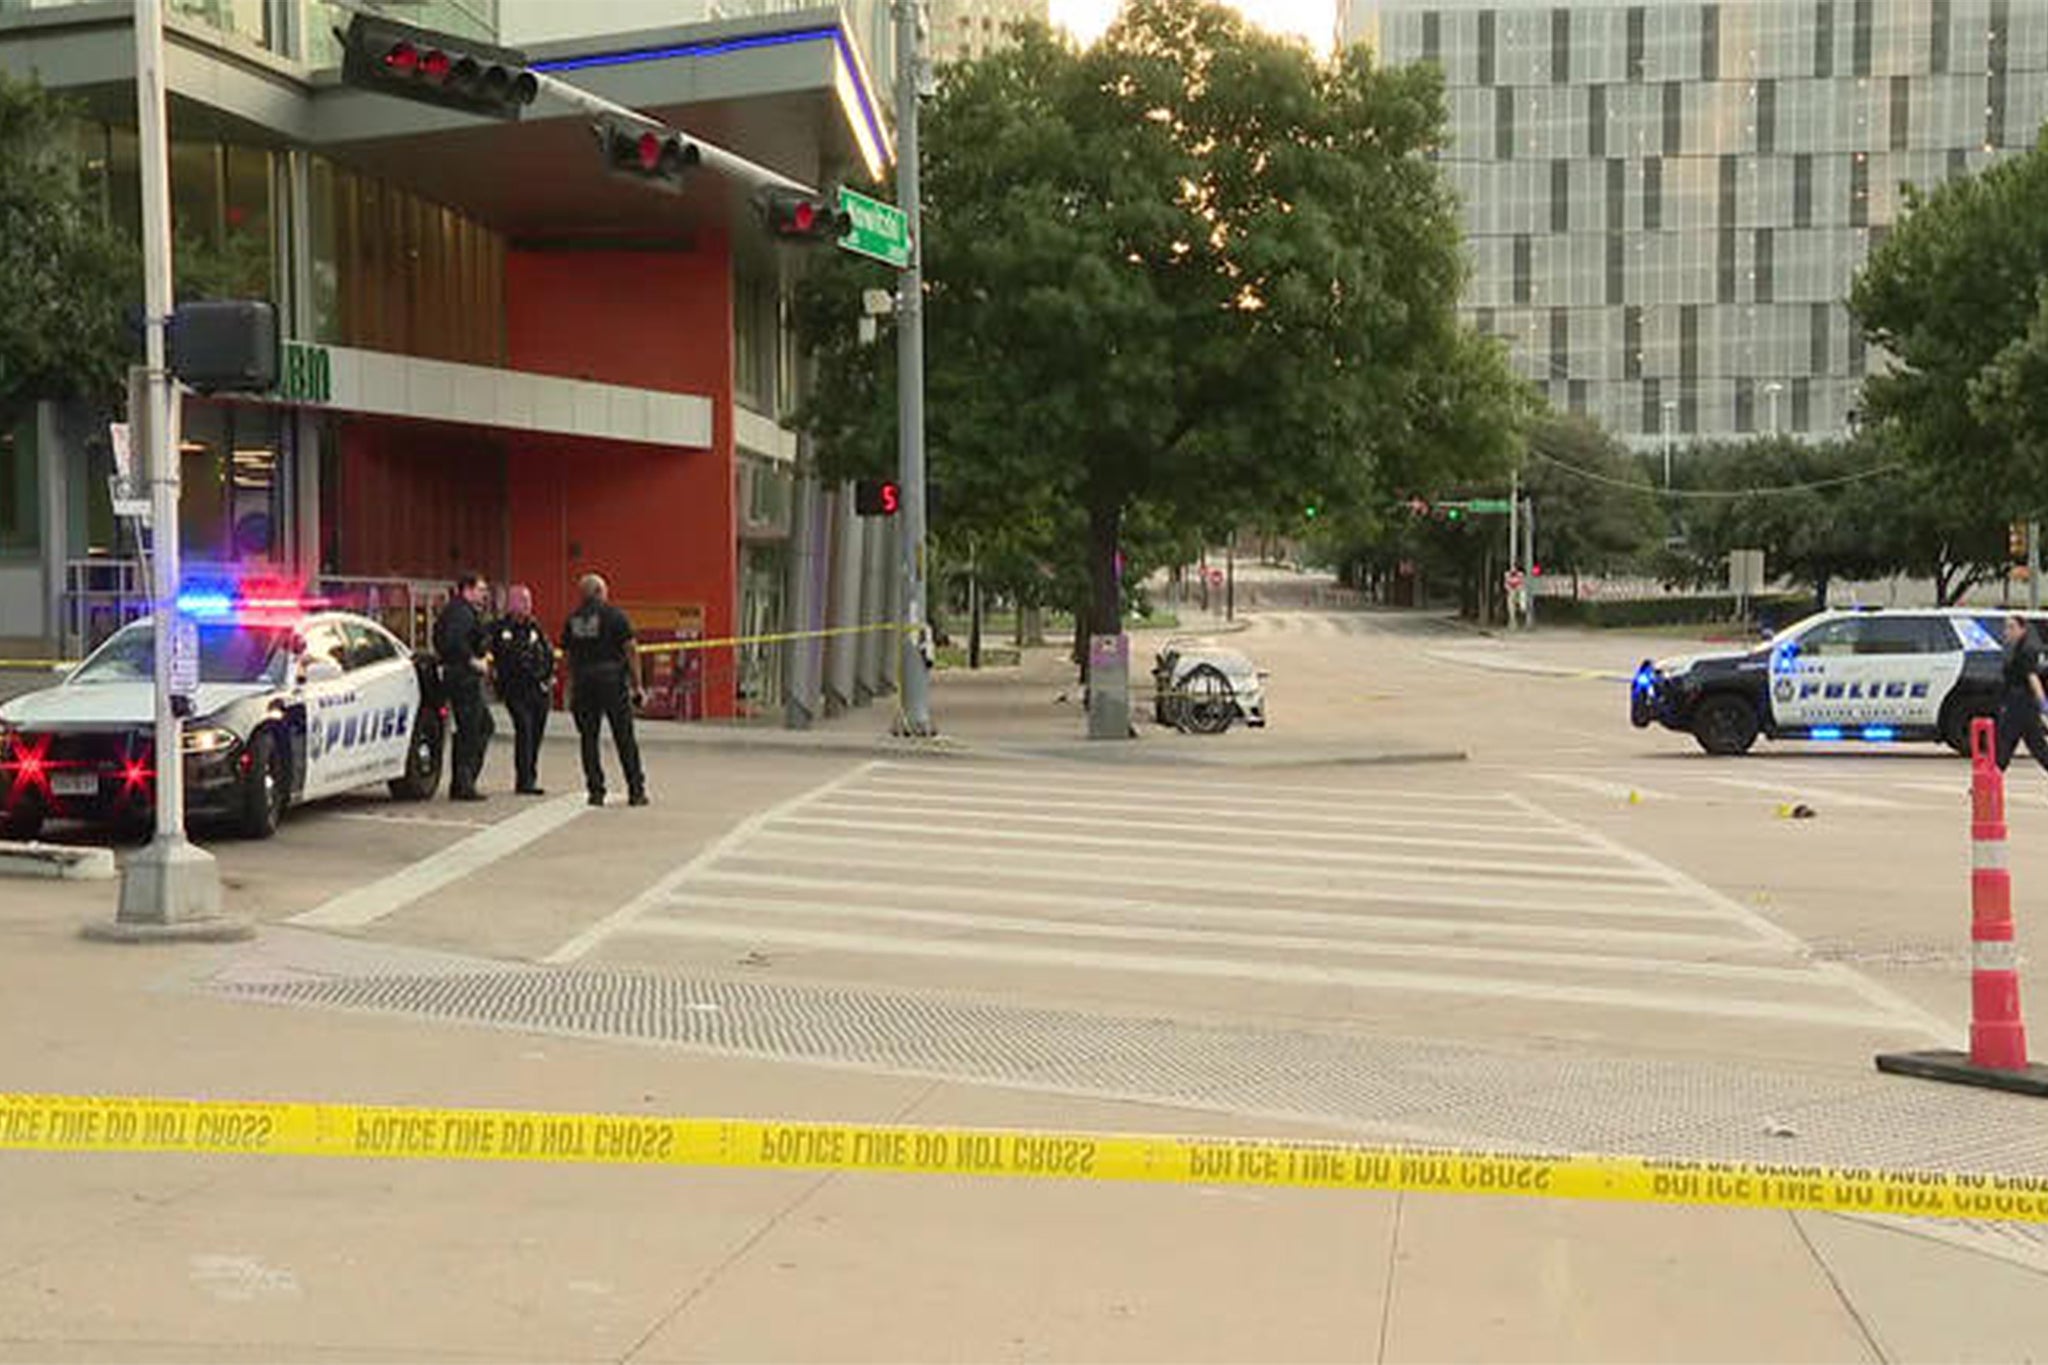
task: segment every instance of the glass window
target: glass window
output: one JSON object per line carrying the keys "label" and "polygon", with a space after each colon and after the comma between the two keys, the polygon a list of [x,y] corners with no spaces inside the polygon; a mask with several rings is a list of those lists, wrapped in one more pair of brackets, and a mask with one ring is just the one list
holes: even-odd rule
{"label": "glass window", "polygon": [[330,659],[346,670],[354,666],[351,646],[347,633],[338,621],[321,621],[310,624],[306,629],[303,657],[307,659]]}
{"label": "glass window", "polygon": [[395,659],[400,655],[397,641],[382,629],[375,626],[351,621],[344,623],[349,641],[349,669],[362,668]]}
{"label": "glass window", "polygon": [[[198,627],[200,681],[223,683],[282,682],[288,632],[277,628],[201,623]],[[118,631],[74,672],[67,685],[129,682],[154,678],[154,633],[152,623],[137,622]]]}
{"label": "glass window", "polygon": [[1866,622],[1858,618],[1840,618],[1816,625],[1800,637],[1797,643],[1797,652],[1805,658],[1848,657],[1858,653]]}
{"label": "glass window", "polygon": [[39,477],[35,414],[32,405],[26,417],[11,430],[0,432],[0,557],[33,556],[40,551]]}
{"label": "glass window", "polygon": [[1857,641],[1855,652],[1860,655],[1891,655],[1945,652],[1954,649],[1954,641],[1945,624],[1933,618],[1919,617],[1870,617],[1860,622],[1863,629]]}

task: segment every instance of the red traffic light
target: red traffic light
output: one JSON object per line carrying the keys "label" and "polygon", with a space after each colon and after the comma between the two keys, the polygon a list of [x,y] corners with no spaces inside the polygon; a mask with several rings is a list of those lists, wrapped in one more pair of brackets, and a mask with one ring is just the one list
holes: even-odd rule
{"label": "red traffic light", "polygon": [[454,64],[448,53],[439,49],[431,49],[421,56],[419,63],[419,74],[429,80],[444,82],[448,79]]}
{"label": "red traffic light", "polygon": [[607,168],[613,174],[655,188],[680,193],[687,171],[701,162],[701,149],[684,135],[670,131],[607,119],[592,126]]}
{"label": "red traffic light", "polygon": [[540,80],[521,51],[378,17],[357,13],[341,37],[343,83],[358,88],[489,117],[514,120],[538,95]]}
{"label": "red traffic light", "polygon": [[811,243],[836,239],[844,234],[848,225],[835,207],[812,197],[787,190],[770,190],[758,203],[766,226],[772,235],[785,241]]}
{"label": "red traffic light", "polygon": [[895,481],[864,478],[855,482],[855,509],[858,516],[892,516],[898,514],[901,506],[900,487]]}
{"label": "red traffic light", "polygon": [[383,60],[386,68],[397,74],[409,76],[417,69],[419,62],[419,52],[410,42],[398,42],[385,53]]}
{"label": "red traffic light", "polygon": [[663,140],[657,133],[645,132],[639,137],[636,144],[636,154],[639,165],[643,170],[651,173],[659,169],[663,151]]}

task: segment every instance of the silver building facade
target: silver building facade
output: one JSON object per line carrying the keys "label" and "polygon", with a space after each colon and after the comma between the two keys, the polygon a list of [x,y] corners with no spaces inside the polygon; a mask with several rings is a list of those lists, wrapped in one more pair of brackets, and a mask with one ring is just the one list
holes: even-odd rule
{"label": "silver building facade", "polygon": [[1471,0],[1351,0],[1340,8],[1340,35],[1372,45],[1390,65],[1431,61],[1445,73],[1450,121],[1444,164],[1462,198],[1473,274],[1463,306],[1478,326],[1509,341],[1517,369],[1544,389],[1556,408],[1585,413],[1637,446],[1776,431],[1824,438],[1851,425],[1863,376],[1883,359],[1867,350],[1844,305],[1854,276],[1903,206],[1903,185],[1930,187],[2031,146],[2048,112],[2048,0],[1645,0],[1641,3],[1502,4]]}

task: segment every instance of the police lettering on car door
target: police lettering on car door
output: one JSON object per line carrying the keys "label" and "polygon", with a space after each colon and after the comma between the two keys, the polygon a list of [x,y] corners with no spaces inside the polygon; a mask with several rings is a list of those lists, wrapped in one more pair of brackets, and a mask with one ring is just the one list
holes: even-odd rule
{"label": "police lettering on car door", "polygon": [[1962,671],[1964,653],[1949,623],[1938,616],[1870,615],[1827,618],[1772,648],[1770,701],[1774,727],[1784,730],[1871,724],[1934,725],[1941,703]]}

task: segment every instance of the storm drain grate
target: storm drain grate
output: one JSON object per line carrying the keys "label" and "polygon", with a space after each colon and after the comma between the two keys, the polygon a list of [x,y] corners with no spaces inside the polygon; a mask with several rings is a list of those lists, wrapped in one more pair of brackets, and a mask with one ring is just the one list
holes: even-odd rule
{"label": "storm drain grate", "polygon": [[2036,1100],[1866,1075],[1783,1072],[1730,1065],[1500,1051],[1331,1032],[1214,1025],[853,990],[588,969],[514,969],[219,980],[213,989],[241,998],[596,1038],[675,1045],[778,1060],[821,1063],[1333,1124],[1389,1138],[1491,1147],[2048,1173],[2048,1132]]}

